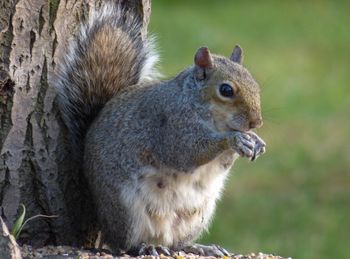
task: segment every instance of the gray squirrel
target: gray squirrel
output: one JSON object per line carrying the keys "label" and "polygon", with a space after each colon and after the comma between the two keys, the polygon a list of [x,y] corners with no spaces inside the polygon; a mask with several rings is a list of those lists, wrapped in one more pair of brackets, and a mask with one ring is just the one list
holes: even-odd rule
{"label": "gray squirrel", "polygon": [[58,66],[55,86],[58,92],[58,100],[63,119],[68,129],[76,159],[81,159],[84,173],[96,207],[98,220],[97,225],[101,229],[103,241],[113,250],[121,249],[135,251],[139,254],[168,254],[172,251],[182,250],[203,255],[228,255],[227,251],[216,245],[206,246],[193,243],[208,226],[211,220],[225,181],[235,160],[240,156],[253,160],[266,151],[264,141],[250,130],[262,126],[259,86],[247,70],[242,65],[244,51],[237,45],[229,58],[212,54],[207,47],[198,48],[194,58],[194,65],[190,66],[168,81],[160,81],[155,66],[158,59],[152,39],[141,37],[142,22],[118,4],[106,1],[80,29]]}

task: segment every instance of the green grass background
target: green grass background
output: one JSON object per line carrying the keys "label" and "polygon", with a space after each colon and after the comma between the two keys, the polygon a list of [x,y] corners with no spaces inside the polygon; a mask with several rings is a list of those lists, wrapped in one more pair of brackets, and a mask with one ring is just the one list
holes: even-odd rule
{"label": "green grass background", "polygon": [[207,45],[215,53],[230,55],[234,44],[238,43],[245,49],[245,64],[261,85],[264,125],[258,132],[268,143],[267,153],[254,163],[241,159],[236,164],[224,192],[209,232],[201,239],[202,243],[217,243],[235,252],[243,253],[260,251],[298,258],[349,258],[350,236],[350,1],[225,1],[153,0],[150,31],[157,35],[162,57],[161,70],[167,76],[174,75],[193,62],[194,53],[199,46]]}

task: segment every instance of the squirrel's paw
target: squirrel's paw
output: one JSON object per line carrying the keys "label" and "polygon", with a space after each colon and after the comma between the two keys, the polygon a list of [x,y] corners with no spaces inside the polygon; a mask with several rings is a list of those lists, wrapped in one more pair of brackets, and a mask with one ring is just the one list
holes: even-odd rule
{"label": "squirrel's paw", "polygon": [[[141,246],[137,249],[138,251],[135,255],[139,256],[146,255],[159,257],[161,255],[167,256],[171,256],[172,253],[170,249],[164,246],[160,245],[154,246],[156,245],[147,245],[144,243],[140,245]],[[133,249],[134,251],[136,250],[134,249]]]}
{"label": "squirrel's paw", "polygon": [[186,253],[190,253],[202,256],[213,256],[217,257],[230,256],[230,253],[223,248],[217,245],[208,245],[195,244],[187,246],[186,246],[181,249],[183,251]]}
{"label": "squirrel's paw", "polygon": [[257,134],[253,132],[249,132],[248,134],[254,139],[255,143],[253,152],[253,156],[249,159],[252,161],[253,161],[259,156],[265,153],[266,148],[266,144]]}
{"label": "squirrel's paw", "polygon": [[247,133],[240,132],[236,131],[229,139],[230,147],[237,152],[240,156],[245,157],[247,157],[251,159],[254,155],[255,141],[255,139]]}
{"label": "squirrel's paw", "polygon": [[249,158],[252,162],[253,161],[259,156],[265,152],[266,143],[257,135],[253,132],[235,132],[230,139],[230,144],[231,148],[235,150],[240,156]]}

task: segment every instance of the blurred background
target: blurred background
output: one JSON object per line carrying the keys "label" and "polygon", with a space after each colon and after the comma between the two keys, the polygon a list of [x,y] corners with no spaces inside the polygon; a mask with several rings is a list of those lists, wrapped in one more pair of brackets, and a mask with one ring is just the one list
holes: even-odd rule
{"label": "blurred background", "polygon": [[268,142],[267,153],[253,163],[243,159],[237,161],[218,206],[216,214],[208,233],[203,236],[201,243],[217,243],[234,252],[245,253],[260,251],[298,258],[349,258],[350,234],[350,1],[233,1],[229,0],[199,1],[179,0],[175,1],[153,0],[150,31],[157,36],[162,58],[161,71],[169,78],[193,62],[193,56],[199,46],[207,45],[212,52],[229,56],[235,44],[239,43],[245,51],[245,65],[261,85],[264,126],[256,132]]}

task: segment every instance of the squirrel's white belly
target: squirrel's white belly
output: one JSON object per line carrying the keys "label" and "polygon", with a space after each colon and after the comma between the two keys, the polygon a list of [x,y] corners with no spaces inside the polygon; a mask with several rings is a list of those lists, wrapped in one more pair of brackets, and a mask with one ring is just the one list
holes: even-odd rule
{"label": "squirrel's white belly", "polygon": [[156,169],[152,167],[143,168],[142,176],[137,179],[137,183],[133,188],[123,191],[123,199],[126,203],[125,206],[130,210],[132,231],[129,232],[128,243],[132,246],[137,245],[142,242],[172,246],[191,241],[199,236],[200,234],[208,225],[215,209],[215,204],[220,195],[227,175],[231,167],[233,162],[238,156],[231,151],[226,151],[214,160],[200,167],[196,168],[193,172],[181,173],[166,169]]}

